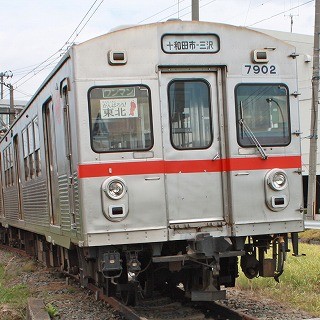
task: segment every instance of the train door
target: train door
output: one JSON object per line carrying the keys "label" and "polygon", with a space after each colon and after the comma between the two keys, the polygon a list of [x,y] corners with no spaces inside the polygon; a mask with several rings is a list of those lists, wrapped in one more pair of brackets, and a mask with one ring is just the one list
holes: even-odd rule
{"label": "train door", "polygon": [[49,209],[50,223],[52,225],[59,225],[58,204],[57,186],[56,163],[55,137],[54,116],[53,102],[50,100],[44,104],[43,110],[44,128],[44,138],[46,159],[46,170],[47,180]]}
{"label": "train door", "polygon": [[20,220],[24,220],[24,217],[22,207],[22,195],[21,184],[21,180],[20,175],[21,177],[20,168],[20,163],[19,150],[19,146],[18,135],[15,135],[13,140],[14,144],[14,151],[15,171],[15,183],[17,190],[18,212],[19,218]]}
{"label": "train door", "polygon": [[163,118],[164,152],[164,158],[166,165],[166,189],[169,227],[174,226],[178,228],[182,226],[204,227],[219,224],[224,220],[224,209],[222,174],[222,163],[220,159],[223,154],[223,137],[220,132],[219,125],[223,120],[219,112],[219,106],[222,102],[221,74],[220,70],[204,72],[193,72],[176,69],[174,74],[171,69],[161,69],[160,76],[161,103]]}
{"label": "train door", "polygon": [[75,209],[74,198],[74,188],[73,167],[72,158],[71,137],[70,122],[69,103],[68,90],[68,86],[67,82],[62,85],[62,90],[64,117],[64,131],[66,155],[67,165],[66,170],[68,178],[68,189],[69,205],[71,225],[72,229],[76,227]]}

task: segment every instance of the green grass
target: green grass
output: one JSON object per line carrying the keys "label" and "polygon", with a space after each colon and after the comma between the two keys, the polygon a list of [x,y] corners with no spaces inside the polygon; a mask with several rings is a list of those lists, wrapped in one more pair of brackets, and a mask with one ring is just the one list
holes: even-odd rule
{"label": "green grass", "polygon": [[253,290],[264,296],[280,301],[291,307],[304,310],[315,316],[320,317],[320,248],[318,245],[304,244],[300,244],[300,253],[306,254],[306,256],[294,257],[289,254],[285,266],[285,270],[280,279],[280,283],[278,283],[272,278],[257,278],[250,280],[246,278],[242,272],[241,273],[237,281],[237,286],[242,290]]}
{"label": "green grass", "polygon": [[3,309],[3,308],[7,309],[12,310],[12,315],[9,313],[5,315],[0,315],[6,319],[23,319],[24,310],[26,306],[28,298],[30,294],[29,290],[26,285],[22,284],[18,284],[14,282],[15,278],[14,275],[20,272],[15,265],[10,264],[10,259],[9,262],[4,263],[0,261],[0,308]]}
{"label": "green grass", "polygon": [[50,303],[46,305],[45,308],[51,318],[54,318],[59,316],[59,312],[57,308],[53,305]]}
{"label": "green grass", "polygon": [[7,288],[1,285],[0,288],[0,304],[5,304],[17,306],[25,305],[28,297],[29,296],[29,292],[28,288],[24,285],[23,284],[19,284],[9,288]]}

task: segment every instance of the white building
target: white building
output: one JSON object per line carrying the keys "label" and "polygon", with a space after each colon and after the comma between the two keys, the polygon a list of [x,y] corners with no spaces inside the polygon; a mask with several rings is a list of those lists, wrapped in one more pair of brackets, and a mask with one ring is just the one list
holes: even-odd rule
{"label": "white building", "polygon": [[[0,99],[0,132],[3,132],[7,130],[9,126],[10,99]],[[27,102],[28,101],[18,100],[14,100],[14,108],[16,116],[20,113],[20,112],[25,106]]]}

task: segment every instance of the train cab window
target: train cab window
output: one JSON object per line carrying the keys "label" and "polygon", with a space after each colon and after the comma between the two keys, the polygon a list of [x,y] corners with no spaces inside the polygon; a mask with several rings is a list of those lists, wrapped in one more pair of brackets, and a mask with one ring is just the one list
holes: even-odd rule
{"label": "train cab window", "polygon": [[98,87],[92,88],[89,92],[89,108],[90,120],[91,142],[92,149],[96,152],[111,152],[141,150],[150,150],[153,144],[151,113],[150,93],[148,88],[144,86],[119,86],[117,87]]}
{"label": "train cab window", "polygon": [[170,119],[171,141],[173,146],[177,149],[204,149],[209,147],[212,143],[213,136],[211,124],[210,89],[209,84],[203,80],[174,80],[169,85],[168,89],[169,101]]}
{"label": "train cab window", "polygon": [[285,146],[289,144],[291,140],[290,130],[288,88],[282,84],[240,84],[235,88],[236,102],[237,130],[237,136],[239,145],[243,147],[252,147],[256,146],[257,142],[262,146]]}

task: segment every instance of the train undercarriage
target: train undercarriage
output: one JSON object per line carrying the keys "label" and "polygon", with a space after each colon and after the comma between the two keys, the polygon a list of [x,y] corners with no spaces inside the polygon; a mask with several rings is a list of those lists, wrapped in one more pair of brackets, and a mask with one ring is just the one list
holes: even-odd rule
{"label": "train undercarriage", "polygon": [[[156,292],[173,294],[178,290],[187,298],[193,301],[211,301],[225,298],[225,288],[235,286],[235,280],[238,276],[238,257],[241,257],[240,264],[242,270],[249,279],[259,276],[274,277],[277,282],[282,273],[286,255],[288,251],[288,234],[274,235],[266,235],[251,237],[225,238],[214,238],[208,234],[200,234],[192,241],[178,241],[172,242],[96,247],[74,247],[67,249],[47,242],[44,236],[12,227],[0,229],[0,242],[23,250],[47,266],[58,267],[61,271],[78,277],[82,286],[87,287],[91,283],[99,287],[106,296],[118,296],[128,305],[135,305],[137,300],[152,296]],[[298,255],[298,240],[297,233],[292,233],[293,255]],[[271,254],[267,255],[268,249],[271,249]]]}

